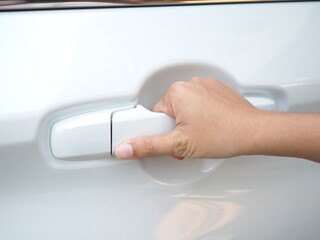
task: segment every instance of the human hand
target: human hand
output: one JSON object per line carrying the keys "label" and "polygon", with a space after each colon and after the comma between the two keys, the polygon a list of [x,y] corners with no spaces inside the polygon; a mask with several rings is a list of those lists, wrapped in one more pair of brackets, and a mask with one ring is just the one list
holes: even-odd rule
{"label": "human hand", "polygon": [[252,105],[244,98],[231,86],[212,78],[207,79],[199,77],[194,77],[188,82],[176,82],[170,87],[164,97],[153,107],[152,111],[165,113],[176,119],[176,127],[172,132],[157,136],[140,137],[128,140],[120,144],[116,150],[116,155],[122,159],[132,159],[143,158],[163,154],[168,154],[173,156],[178,159],[183,159],[184,157],[201,158],[225,158],[245,154],[249,151],[255,131],[256,124],[261,112]]}

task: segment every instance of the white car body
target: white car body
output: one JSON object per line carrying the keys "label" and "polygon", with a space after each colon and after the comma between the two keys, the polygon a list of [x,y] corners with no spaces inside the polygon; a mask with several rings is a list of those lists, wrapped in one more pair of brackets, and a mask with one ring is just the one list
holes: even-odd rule
{"label": "white car body", "polygon": [[79,114],[106,109],[133,107],[138,103],[150,108],[173,81],[186,81],[193,76],[213,77],[234,84],[245,95],[263,96],[275,101],[277,110],[300,112],[320,112],[320,2],[302,2],[223,4],[167,6],[128,7],[0,12],[0,239],[52,240],[57,239],[140,239],[212,239],[225,240],[230,239],[261,240],[265,239],[316,240],[320,238],[320,165],[304,159],[260,156],[243,156],[225,160],[199,159],[174,160],[167,156],[144,160],[122,161],[109,156],[94,160],[60,160],[53,156],[50,147],[50,133],[53,125],[62,120]]}

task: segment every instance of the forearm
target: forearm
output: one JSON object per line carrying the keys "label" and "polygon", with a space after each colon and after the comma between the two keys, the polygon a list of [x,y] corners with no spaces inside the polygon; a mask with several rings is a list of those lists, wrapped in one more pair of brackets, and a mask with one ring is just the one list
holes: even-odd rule
{"label": "forearm", "polygon": [[255,132],[251,140],[251,144],[249,144],[248,154],[270,155],[283,156],[298,157],[320,162],[320,113],[301,114],[281,112],[270,112],[262,111],[258,117],[257,122],[253,125],[255,128]]}

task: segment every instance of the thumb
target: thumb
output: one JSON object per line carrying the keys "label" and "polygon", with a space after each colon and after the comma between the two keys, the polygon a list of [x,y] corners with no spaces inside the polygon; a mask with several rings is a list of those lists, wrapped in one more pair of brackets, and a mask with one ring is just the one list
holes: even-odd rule
{"label": "thumb", "polygon": [[174,146],[173,135],[173,131],[168,133],[160,135],[154,136],[149,136],[134,138],[126,141],[118,145],[115,151],[116,156],[121,159],[134,159],[150,157],[152,156],[166,154],[172,154]]}

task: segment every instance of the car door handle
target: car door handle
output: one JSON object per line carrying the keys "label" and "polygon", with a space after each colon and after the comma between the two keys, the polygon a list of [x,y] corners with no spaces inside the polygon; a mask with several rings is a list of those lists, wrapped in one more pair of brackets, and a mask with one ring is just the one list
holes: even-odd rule
{"label": "car door handle", "polygon": [[[117,145],[122,142],[128,139],[141,136],[147,136],[163,134],[172,130],[175,128],[175,119],[163,113],[157,113],[149,110],[138,104],[135,108],[116,111],[112,109],[91,112],[74,116],[63,120],[53,125],[50,140],[52,153],[55,158],[65,160],[91,160],[105,158],[109,156],[113,156]],[[276,104],[274,100],[263,97],[247,97],[247,100],[257,107],[266,110],[275,110]]]}

